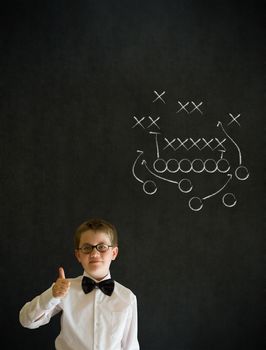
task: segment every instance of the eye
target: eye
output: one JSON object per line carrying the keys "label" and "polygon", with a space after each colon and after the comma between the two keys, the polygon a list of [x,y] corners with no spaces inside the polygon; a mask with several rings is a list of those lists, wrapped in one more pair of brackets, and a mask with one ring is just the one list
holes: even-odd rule
{"label": "eye", "polygon": [[92,249],[91,245],[85,245],[81,247],[82,252],[85,253],[89,253],[93,250]]}
{"label": "eye", "polygon": [[107,247],[109,246],[103,243],[97,245],[97,250],[101,252],[103,252],[107,251],[109,247]]}

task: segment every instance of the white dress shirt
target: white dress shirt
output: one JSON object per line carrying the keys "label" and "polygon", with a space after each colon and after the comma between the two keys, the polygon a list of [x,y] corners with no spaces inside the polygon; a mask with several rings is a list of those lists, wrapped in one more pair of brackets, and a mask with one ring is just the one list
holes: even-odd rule
{"label": "white dress shirt", "polygon": [[[98,287],[86,295],[81,288],[82,275],[72,279],[68,279],[71,283],[68,294],[63,298],[54,298],[52,294],[52,286],[40,295],[35,297],[32,301],[26,303],[20,311],[19,319],[22,326],[33,329],[46,324],[50,321],[51,317],[61,311],[61,330],[55,341],[55,346],[57,350],[139,350],[139,345],[137,337],[137,303],[136,296],[127,288],[116,282],[114,290],[111,296],[105,295]],[[109,274],[105,279],[110,278]],[[89,277],[86,273],[83,274]]]}

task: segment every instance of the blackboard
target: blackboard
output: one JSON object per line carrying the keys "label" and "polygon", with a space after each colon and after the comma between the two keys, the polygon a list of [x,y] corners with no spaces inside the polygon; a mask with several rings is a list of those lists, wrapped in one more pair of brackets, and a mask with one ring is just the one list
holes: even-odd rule
{"label": "blackboard", "polygon": [[183,1],[72,1],[20,2],[9,2],[2,11],[1,28],[1,170],[2,174],[1,207],[1,328],[10,348],[52,349],[59,327],[59,318],[54,318],[50,324],[34,331],[21,328],[17,314],[24,303],[50,286],[57,276],[58,265],[64,266],[67,276],[73,277],[82,273],[73,253],[73,234],[76,227],[87,218],[101,217],[114,223],[118,229],[120,253],[111,270],[114,278],[131,289],[137,295],[139,315],[139,339],[142,350],[263,349],[264,311],[263,265],[265,194],[264,165],[265,103],[264,77],[265,43],[264,14],[260,1],[246,1],[239,6],[235,1],[211,2]]}

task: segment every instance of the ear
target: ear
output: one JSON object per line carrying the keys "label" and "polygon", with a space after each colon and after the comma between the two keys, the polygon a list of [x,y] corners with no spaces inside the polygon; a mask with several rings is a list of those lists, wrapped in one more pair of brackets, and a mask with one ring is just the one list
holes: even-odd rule
{"label": "ear", "polygon": [[117,247],[113,247],[112,250],[112,260],[115,260],[118,254],[118,247],[116,246]]}
{"label": "ear", "polygon": [[81,263],[80,256],[80,251],[76,249],[75,250],[75,255],[79,263],[80,261]]}

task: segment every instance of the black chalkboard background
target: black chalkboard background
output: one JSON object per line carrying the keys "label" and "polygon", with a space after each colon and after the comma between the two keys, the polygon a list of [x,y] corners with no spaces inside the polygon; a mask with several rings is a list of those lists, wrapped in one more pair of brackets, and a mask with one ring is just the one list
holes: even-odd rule
{"label": "black chalkboard background", "polygon": [[[199,350],[263,349],[264,316],[263,273],[263,225],[265,188],[263,166],[265,154],[263,142],[265,130],[264,82],[265,18],[260,1],[246,1],[240,4],[234,1],[76,1],[10,1],[1,12],[1,68],[0,89],[1,129],[1,334],[8,343],[8,349],[52,349],[59,327],[59,317],[37,330],[26,330],[18,323],[18,313],[23,304],[50,286],[57,276],[58,266],[63,265],[67,276],[73,277],[83,272],[74,257],[72,239],[75,228],[88,217],[103,217],[116,225],[120,235],[120,256],[112,266],[113,277],[134,291],[138,298],[139,314],[139,339],[142,350]],[[219,190],[229,178],[226,173],[184,174],[193,182],[193,192],[182,193],[175,182],[180,176],[176,173],[171,174],[172,183],[151,175],[145,167],[156,159],[155,135],[149,132],[157,132],[162,157],[209,159],[220,155],[219,146],[214,151],[208,146],[201,150],[196,145],[187,151],[178,140],[198,140],[201,147],[212,138],[212,148],[223,140],[232,169],[236,169],[239,154],[236,147],[217,125],[219,121],[241,151],[244,168],[248,173],[246,180],[233,178],[225,189],[203,201],[201,210],[193,210],[188,206],[191,196],[204,197]],[[168,143],[175,139],[173,145],[181,147],[175,152]],[[224,190],[232,194],[225,205]],[[188,112],[179,109],[187,103]],[[154,189],[158,189],[153,195],[147,192]]]}

